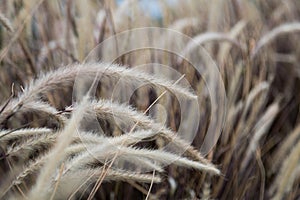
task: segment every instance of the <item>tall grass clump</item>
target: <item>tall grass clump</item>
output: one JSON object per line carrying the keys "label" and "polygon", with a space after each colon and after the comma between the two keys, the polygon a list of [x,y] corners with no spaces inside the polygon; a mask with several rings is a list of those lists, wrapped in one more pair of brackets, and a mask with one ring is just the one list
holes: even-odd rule
{"label": "tall grass clump", "polygon": [[[81,1],[11,0],[0,3],[0,175],[0,199],[300,199],[300,135],[299,114],[300,98],[298,90],[300,86],[299,54],[300,22],[300,2],[292,0],[282,1],[247,0],[243,1],[227,0],[203,1],[196,0],[176,1],[155,1],[150,5],[148,1],[127,0],[121,1]],[[189,37],[189,41],[165,34],[145,35],[132,39],[114,40],[116,45],[101,45],[114,36],[125,31],[145,27],[156,27],[172,29]],[[220,89],[217,83],[217,76],[209,76],[211,65],[207,66],[209,59],[217,67],[226,95],[224,110],[215,110],[211,86],[216,90]],[[163,44],[168,47],[180,48],[180,56],[162,49],[137,49],[118,56],[111,64],[105,60],[125,47],[129,49],[149,43]],[[216,130],[220,128],[221,135],[217,138],[210,138],[217,143],[206,152],[201,151],[208,136],[211,125]],[[220,126],[212,121],[217,117],[225,121]],[[193,64],[187,58],[199,61]],[[199,65],[198,71],[192,64]],[[147,67],[151,62],[155,67]],[[224,96],[216,96],[219,101]],[[194,132],[193,138],[188,137]]]}

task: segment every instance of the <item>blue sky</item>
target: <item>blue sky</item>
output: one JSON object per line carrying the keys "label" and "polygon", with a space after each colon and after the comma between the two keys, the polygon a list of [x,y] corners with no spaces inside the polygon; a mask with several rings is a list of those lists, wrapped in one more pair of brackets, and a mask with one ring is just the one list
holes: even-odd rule
{"label": "blue sky", "polygon": [[[139,2],[140,6],[144,13],[152,18],[156,19],[158,20],[162,18],[162,9],[160,5],[159,0],[139,0]],[[177,2],[179,0],[165,0],[166,3],[170,6],[174,6]],[[117,5],[121,5],[121,3],[125,0],[115,0],[117,4]]]}

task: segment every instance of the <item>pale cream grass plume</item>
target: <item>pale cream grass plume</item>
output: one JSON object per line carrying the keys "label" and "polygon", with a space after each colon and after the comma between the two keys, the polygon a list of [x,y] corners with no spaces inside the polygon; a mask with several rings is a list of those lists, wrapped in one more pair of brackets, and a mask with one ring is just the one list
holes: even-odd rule
{"label": "pale cream grass plume", "polygon": [[284,199],[284,195],[288,193],[291,190],[296,177],[299,177],[299,173],[300,147],[300,142],[299,140],[293,148],[291,152],[285,160],[284,160],[280,170],[278,174],[275,179],[274,183],[276,187],[276,192],[274,192],[275,188],[274,187],[270,189],[270,195],[274,194],[273,198],[271,199],[275,200],[279,200]]}
{"label": "pale cream grass plume", "polygon": [[158,172],[162,173],[166,170],[163,169],[164,166],[162,166],[158,163],[157,162],[150,159],[144,158],[134,157],[137,162],[135,163],[141,163],[141,166],[138,165],[137,167],[137,171],[145,170]]}
{"label": "pale cream grass plume", "polygon": [[294,23],[289,23],[283,24],[277,27],[276,27],[262,37],[260,39],[257,43],[255,48],[254,48],[252,53],[251,56],[252,59],[257,55],[261,48],[268,44],[269,43],[277,37],[284,34],[296,32],[300,31],[300,23],[296,22],[292,22]]}
{"label": "pale cream grass plume", "polygon": [[[35,140],[35,144],[40,145],[44,143],[47,144],[47,143],[52,144],[57,137],[58,132],[47,128],[36,128],[26,129],[27,128],[19,130],[4,131],[0,132],[0,142],[5,142],[18,139],[19,141],[23,141],[18,145],[26,145],[26,143],[32,141],[30,140]],[[106,138],[103,136],[101,136],[95,133],[85,132],[81,132],[80,135],[74,135],[74,142],[93,143],[102,143],[101,141]]]}
{"label": "pale cream grass plume", "polygon": [[71,168],[80,168],[85,165],[92,162],[96,159],[104,162],[106,159],[114,157],[117,152],[119,158],[125,157],[130,163],[131,158],[138,157],[149,159],[162,164],[169,164],[173,163],[180,166],[189,167],[197,169],[206,171],[213,174],[220,174],[220,171],[213,166],[208,164],[204,164],[194,161],[192,161],[180,156],[160,150],[152,150],[138,149],[130,147],[117,146],[113,144],[105,144],[107,145],[95,146],[94,148],[90,148],[89,151],[83,153],[75,157],[67,163],[65,170],[63,174],[67,173]]}
{"label": "pale cream grass plume", "polygon": [[[91,158],[92,163],[93,157],[90,151],[94,148],[98,148],[103,150],[103,163],[106,157],[105,151],[106,153],[112,149],[119,148],[119,145],[126,146],[132,145],[137,143],[144,139],[150,138],[154,136],[156,132],[149,130],[139,130],[141,131],[136,131],[116,137],[97,137],[99,138],[94,137],[86,139],[85,134],[78,137],[83,143],[79,145],[73,146],[68,147],[66,151],[74,153],[82,153],[78,155],[78,156],[66,163],[65,169],[63,173],[64,174],[72,168],[79,168],[82,166],[79,164],[73,164],[81,160],[81,158],[86,156]],[[163,169],[154,163],[150,160],[137,157],[131,157],[128,159],[124,156],[121,158],[117,158],[117,160],[125,162],[126,161],[134,163],[139,163],[141,167],[148,169],[154,169],[162,173]],[[92,143],[91,139],[95,139],[99,142],[93,141]]]}
{"label": "pale cream grass plume", "polygon": [[241,163],[241,168],[243,172],[244,170],[250,161],[251,158],[255,152],[255,150],[259,147],[259,143],[261,139],[268,131],[277,115],[279,111],[279,103],[277,102],[275,102],[268,107],[264,115],[259,119],[254,128],[253,132],[254,134],[247,149],[246,154],[242,162]]}
{"label": "pale cream grass plume", "polygon": [[[84,169],[90,164],[95,161],[95,157],[91,154],[90,155],[90,151],[94,148],[102,146],[104,152],[108,151],[112,148],[117,148],[121,147],[116,144],[107,145],[105,144],[92,144],[80,143],[78,144],[74,144],[70,146],[66,149],[66,157],[72,156],[72,157],[76,156],[80,157],[84,154],[85,156],[90,157],[90,163],[88,161],[86,164],[80,165],[72,165],[73,159],[71,158],[66,162],[66,166],[62,174],[63,176],[73,171]],[[117,157],[115,163],[120,162],[121,164],[125,162],[130,163],[132,163],[132,166],[135,166],[136,163],[139,163],[137,167],[143,170],[155,170],[159,172],[163,172],[164,171],[160,165],[148,159],[147,159],[139,157],[126,156],[126,155],[121,157]],[[116,163],[116,167],[120,169],[122,168],[122,165],[117,165]],[[105,158],[103,158],[102,161],[104,163]],[[108,141],[107,143],[113,143]],[[105,157],[105,153],[103,153],[104,155]]]}
{"label": "pale cream grass plume", "polygon": [[43,165],[47,159],[47,154],[43,154],[45,155],[41,155],[40,157],[33,161],[30,161],[26,167],[24,169],[16,178],[13,182],[11,186],[11,187],[23,183],[24,179],[29,175],[30,175],[40,169]]}
{"label": "pale cream grass plume", "polygon": [[[173,92],[186,98],[195,99],[197,98],[197,96],[189,91],[188,89],[184,88],[179,85],[175,85],[171,82],[167,80],[150,75],[144,72],[134,68],[127,68],[122,66],[109,64],[90,63],[84,65],[84,71],[88,71],[86,72],[87,74],[90,70],[91,75],[95,74],[95,72],[101,73],[102,77],[106,76],[112,79],[117,78],[115,79],[121,78],[129,83],[142,82],[150,84],[155,87],[156,86],[160,86],[169,91]],[[80,66],[75,66],[72,68],[82,68],[82,66],[78,65]],[[84,75],[85,72],[80,72]]]}
{"label": "pale cream grass plume", "polygon": [[[94,139],[89,137],[87,141],[86,139],[86,135],[80,135],[79,138],[83,144],[81,145],[85,146],[86,152],[83,152],[83,154],[88,153],[90,153],[91,149],[96,147],[99,148],[103,148],[104,152],[108,151],[112,148],[118,148],[122,146],[126,147],[127,146],[136,144],[141,141],[147,139],[151,138],[156,135],[156,132],[152,130],[138,130],[115,137],[106,137],[104,136],[98,137],[98,142],[96,143],[95,141],[92,143],[91,139]],[[131,157],[128,162],[134,162],[138,163],[142,166],[146,167],[150,169],[154,169],[161,172],[162,171],[164,171],[157,165],[150,160],[144,159],[137,157]],[[73,145],[68,149],[69,152]],[[126,159],[121,159],[125,161],[128,159],[124,158]],[[143,166],[142,163],[143,163],[145,164]],[[65,165],[68,166],[68,164]],[[91,142],[89,143],[86,142]]]}
{"label": "pale cream grass plume", "polygon": [[124,134],[116,137],[110,137],[106,140],[109,140],[107,141],[113,144],[121,144],[124,146],[126,146],[137,143],[143,140],[152,138],[153,137],[157,134],[155,130],[151,130],[151,129],[149,130],[142,130],[134,131],[127,133]]}
{"label": "pale cream grass plume", "polygon": [[196,99],[198,97],[189,91],[181,86],[175,85],[170,81],[155,77],[133,68],[129,69],[121,66],[107,63],[88,63],[84,64],[74,64],[66,67],[60,68],[56,70],[40,76],[40,78],[36,80],[31,82],[28,87],[25,88],[24,92],[20,94],[18,98],[11,101],[7,106],[0,117],[0,123],[6,120],[8,116],[17,111],[30,102],[37,101],[40,95],[44,95],[51,91],[55,90],[64,86],[72,86],[76,78],[80,73],[80,77],[84,77],[87,80],[94,80],[96,74],[100,74],[99,79],[105,77],[111,80],[115,80],[121,78],[129,83],[137,83],[142,82],[150,84],[154,87],[160,86],[169,91],[173,92],[186,98]]}
{"label": "pale cream grass plume", "polygon": [[[156,133],[151,130],[152,131],[145,131],[135,132],[131,133],[132,135],[127,134],[123,135],[119,138],[118,137],[110,138],[111,142],[116,144],[121,142],[124,140],[129,142],[126,143],[135,143],[141,140],[142,139],[149,137],[153,137]],[[47,156],[45,156],[39,159],[28,167],[18,176],[16,180],[12,185],[11,187],[20,183],[21,183],[24,178],[34,171],[40,168],[46,160]],[[84,142],[89,142],[93,145],[93,141],[97,138],[104,138],[98,136],[93,133],[83,133],[81,136],[77,135],[72,138],[78,141],[83,138]],[[73,145],[67,148],[66,151],[66,156],[72,154],[76,154],[85,150],[86,150],[86,146],[83,144],[79,144],[72,149]],[[143,162],[144,165],[158,170],[158,171],[162,171],[162,169],[157,165],[153,162],[151,162],[151,158],[153,158],[153,156],[148,159],[150,159],[150,160],[144,159],[140,159],[140,162]],[[178,159],[181,161],[177,161],[177,164],[181,164],[190,165],[193,167],[198,168],[204,167],[195,162],[182,158],[184,159]],[[205,167],[208,168],[214,168],[211,166]],[[218,170],[215,169],[215,174]],[[124,160],[128,159],[126,156]],[[31,135],[35,135],[33,132]],[[144,133],[148,133],[148,135],[146,134]]]}
{"label": "pale cream grass plume", "polygon": [[[48,153],[45,153],[41,155],[33,160],[29,161],[24,167],[24,168],[16,177],[9,186],[4,188],[0,188],[0,198],[4,197],[6,193],[14,187],[19,185],[23,183],[26,178],[37,172],[41,172],[41,169],[47,160],[48,158]],[[74,154],[76,154],[86,150],[86,145],[84,144],[76,144],[68,147],[65,151],[66,158]]]}
{"label": "pale cream grass plume", "polygon": [[[135,171],[139,172],[140,171],[144,172],[155,171],[160,172],[164,172],[164,170],[163,168],[165,167],[162,163],[158,162],[157,161],[150,158],[138,156],[136,156],[128,154],[125,153],[125,154],[120,153],[116,159],[115,159],[113,164],[114,168],[122,169],[130,171]],[[122,146],[118,147],[118,148],[122,148]],[[124,166],[124,163],[126,163],[126,166]],[[113,153],[119,153],[118,151],[116,152]],[[130,147],[127,148],[131,149]]]}
{"label": "pale cream grass plume", "polygon": [[68,158],[81,153],[87,151],[87,149],[88,149],[90,145],[96,145],[96,143],[74,143],[76,144],[72,144],[68,146],[65,150],[66,154],[66,159],[68,159]]}
{"label": "pale cream grass plume", "polygon": [[22,105],[22,110],[25,112],[44,112],[49,114],[50,115],[56,115],[58,111],[53,107],[48,104],[48,103],[40,101],[35,101],[33,102],[29,102],[26,104]]}
{"label": "pale cream grass plume", "polygon": [[[245,101],[243,104],[244,107],[240,118],[239,123],[237,128],[238,132],[241,132],[238,137],[241,138],[247,134],[248,134],[251,129],[256,121],[257,119],[258,111],[261,107],[264,102],[265,97],[263,96],[267,95],[270,85],[268,82],[263,81],[255,86],[249,93]],[[257,100],[256,103],[255,100],[259,98],[262,99],[258,104]],[[250,110],[252,112],[250,116],[249,115]],[[255,102],[254,106],[253,104]],[[255,106],[255,109],[253,107]]]}
{"label": "pale cream grass plume", "polygon": [[[26,177],[37,171],[44,165],[46,160],[47,160],[47,155],[44,155],[39,158],[33,162],[30,162],[28,166],[21,172],[9,187],[5,189],[2,195],[5,195],[7,191],[8,191],[14,186],[20,185],[24,180]],[[134,173],[136,172],[124,171],[123,170],[124,174],[119,177],[115,177],[119,174],[114,172],[115,178],[112,179],[111,176],[105,177],[105,180],[121,180],[127,176],[132,176],[131,179],[140,179],[141,182],[145,181],[145,177],[148,175],[138,174]],[[138,159],[133,159],[133,162],[137,160],[140,165],[150,166],[151,170],[155,169],[160,171],[162,172],[163,171],[160,167],[149,161],[148,163],[146,159],[136,158]],[[76,178],[82,171],[89,171],[88,167],[82,167],[84,168],[73,169],[59,178],[63,178],[67,175],[69,178],[70,176],[70,172],[72,175],[77,174]],[[72,149],[73,145],[72,146],[67,148],[66,151],[68,155],[70,155],[75,152],[73,147]],[[80,144],[76,145],[75,146],[80,149],[80,151],[85,150],[86,150],[87,147],[83,144],[78,145]],[[159,180],[158,176],[155,180],[155,182]],[[150,178],[148,182],[152,182]],[[67,189],[65,188],[63,187],[63,189]],[[127,160],[126,157],[125,160]]]}
{"label": "pale cream grass plume", "polygon": [[0,143],[3,142],[5,142],[11,140],[27,138],[33,136],[48,134],[53,133],[53,130],[52,130],[48,128],[22,128],[24,129],[16,130],[4,130],[0,131]]}
{"label": "pale cream grass plume", "polygon": [[[6,191],[6,192],[0,192],[0,194],[5,195],[5,193],[14,186],[15,186],[19,185],[23,183],[25,178],[29,176],[37,171],[39,171],[44,164],[48,157],[48,153],[45,153],[41,155],[33,160],[29,161],[24,168],[24,170],[16,176],[15,180],[12,183]],[[74,154],[76,154],[86,150],[86,144],[76,144],[69,146],[65,151],[66,157],[68,157]]]}
{"label": "pale cream grass plume", "polygon": [[2,12],[0,12],[0,23],[10,32],[14,32],[14,29],[9,19],[2,14]]}
{"label": "pale cream grass plume", "polygon": [[[122,135],[118,137],[114,137],[108,138],[104,136],[100,136],[93,133],[89,133],[83,132],[79,135],[75,135],[72,141],[79,144],[72,145],[67,148],[67,154],[77,154],[87,150],[89,147],[89,145],[100,145],[106,143],[117,145],[120,144],[127,146],[131,144],[137,143],[145,138],[149,138],[155,135],[156,133],[152,131],[145,131],[136,131],[129,134]],[[57,131],[56,133],[37,135],[35,135],[26,140],[23,141],[14,146],[9,146],[6,152],[6,156],[23,156],[27,153],[29,153],[41,148],[43,149],[47,147],[51,147],[55,142],[58,136]],[[156,170],[161,171],[159,167],[157,167]],[[151,165],[151,163],[148,164]]]}
{"label": "pale cream grass plume", "polygon": [[134,131],[129,133],[125,133],[125,134],[119,136],[109,137],[95,133],[85,132],[77,132],[79,133],[74,136],[74,141],[76,142],[80,142],[86,144],[106,144],[108,143],[117,145],[121,144],[125,146],[126,146],[137,143],[145,139],[151,138],[157,134],[155,131],[151,130],[137,130],[139,131]]}
{"label": "pale cream grass plume", "polygon": [[86,113],[92,114],[96,113],[98,117],[108,120],[112,123],[115,119],[117,121],[117,125],[122,125],[121,122],[125,124],[130,124],[134,123],[134,126],[154,130],[152,131],[157,132],[157,137],[160,137],[170,142],[177,147],[181,149],[181,151],[186,151],[192,157],[206,164],[210,163],[201,155],[199,151],[195,150],[190,144],[176,135],[173,131],[164,126],[163,124],[157,123],[149,117],[138,111],[129,106],[123,105],[106,100],[101,100],[97,101],[93,101],[90,107],[87,108]]}
{"label": "pale cream grass plume", "polygon": [[[142,157],[129,155],[125,154],[126,155],[119,156],[115,159],[113,164],[113,168],[123,169],[124,170],[131,171],[144,172],[148,172],[152,171],[161,172],[161,173],[165,171],[164,169],[165,165],[164,167],[162,164],[151,159]],[[126,165],[123,164],[126,163]]]}
{"label": "pale cream grass plume", "polygon": [[88,132],[82,131],[78,131],[74,133],[73,138],[73,142],[79,144],[79,143],[88,144],[101,144],[105,142],[106,142],[106,137],[95,132]]}
{"label": "pale cream grass plume", "polygon": [[[181,53],[181,55],[185,56],[190,54],[199,48],[199,46],[207,42],[214,41],[224,41],[229,42],[233,44],[243,50],[243,45],[242,45],[235,39],[226,33],[212,32],[205,32],[207,33],[203,33],[192,38],[192,39],[185,47]],[[184,60],[183,59],[181,56],[180,58],[178,58],[177,62],[180,63]]]}
{"label": "pale cream grass plume", "polygon": [[241,44],[227,33],[212,32],[208,32],[206,33],[205,33],[195,36],[191,42],[187,44],[183,52],[184,52],[183,55],[186,55],[193,51],[197,46],[202,44],[206,42],[215,41],[224,41],[229,42],[242,49],[242,48]]}
{"label": "pale cream grass plume", "polygon": [[145,139],[148,139],[153,137],[157,134],[155,131],[151,130],[137,130],[139,131],[134,131],[129,133],[125,133],[125,134],[119,136],[109,137],[92,132],[77,132],[77,133],[74,137],[73,141],[77,143],[90,144],[100,144],[98,145],[110,143],[111,144],[118,145],[123,144],[121,145],[126,146],[137,143]]}
{"label": "pale cream grass plume", "polygon": [[[55,199],[64,199],[71,198],[77,193],[85,192],[83,190],[84,186],[96,182],[98,178],[102,175],[104,169],[108,171],[105,177],[105,181],[136,181],[140,182],[149,183],[153,180],[156,184],[161,181],[161,178],[157,176],[153,177],[152,175],[148,174],[141,174],[134,172],[129,172],[121,170],[110,169],[106,169],[102,167],[98,167],[93,169],[83,169],[79,171],[75,171],[70,173],[65,176],[62,176],[59,183],[58,191],[56,192]],[[52,191],[49,191],[49,197],[50,195]]]}
{"label": "pale cream grass plume", "polygon": [[[45,154],[39,155],[39,157],[34,160],[28,162],[21,173],[18,174],[15,179],[6,191],[6,192],[0,192],[0,194],[5,195],[5,193],[9,190],[14,186],[15,186],[19,185],[23,183],[25,178],[40,170],[43,166],[48,157],[48,155],[46,152]],[[75,144],[77,145],[72,145],[67,148],[65,152],[66,153],[66,157],[82,152],[82,151],[86,150],[86,146],[83,144]]]}
{"label": "pale cream grass plume", "polygon": [[[185,17],[187,18],[181,18],[177,20],[167,28],[166,32],[164,35],[160,36],[160,43],[164,44],[170,48],[176,50],[174,49],[179,49],[179,51],[182,51],[187,43],[187,39],[191,39],[192,35],[190,36],[188,31],[192,32],[192,30],[200,28],[201,24],[199,19],[194,17]],[[177,62],[182,62],[184,58],[179,57]],[[158,71],[157,69],[158,74],[161,73],[158,68]],[[175,41],[177,42],[175,44],[174,40]],[[172,76],[172,74],[169,75]]]}
{"label": "pale cream grass plume", "polygon": [[[126,83],[130,83],[141,82],[149,84],[153,87],[159,86],[164,88],[166,90],[186,98],[189,99],[197,99],[197,96],[191,92],[188,88],[185,88],[177,84],[176,85],[172,82],[166,79],[156,77],[153,75],[148,74],[138,69],[132,68],[126,68],[121,66],[115,65],[111,65],[107,64],[107,68],[103,69],[102,68],[103,72],[102,76],[107,76],[112,79],[116,79],[121,78]],[[89,66],[84,70],[88,70],[89,68],[93,68],[95,64],[86,64]]]}
{"label": "pale cream grass plume", "polygon": [[[105,160],[110,158],[110,155],[114,156],[113,154],[117,153],[121,147],[118,140],[117,144],[112,141],[99,145],[92,145],[86,146],[87,151],[84,151],[71,158],[65,165],[65,168],[62,175],[64,176],[67,173],[72,170],[82,168],[88,164],[93,162],[96,160],[100,161],[105,164]],[[128,162],[135,161],[133,157],[132,156],[133,160],[128,160]],[[127,159],[122,159],[120,156],[116,158],[119,159],[125,160]]]}
{"label": "pale cream grass plume", "polygon": [[[138,130],[140,131],[135,131],[130,133],[130,134],[127,133],[119,136],[109,137],[102,135],[97,134],[99,133],[93,132],[88,132],[80,131],[74,134],[72,141],[76,144],[95,145],[101,145],[106,143],[117,144],[115,145],[122,144],[126,146],[137,143],[145,139],[150,138],[156,135],[155,131],[149,130]],[[57,132],[52,134],[53,137],[57,137]],[[39,138],[36,139],[39,140]]]}
{"label": "pale cream grass plume", "polygon": [[56,140],[56,135],[49,134],[45,134],[38,137],[31,137],[31,138],[21,142],[22,143],[13,146],[9,146],[6,152],[6,156],[18,156],[24,159],[25,155],[29,153],[33,152],[39,149],[47,149],[53,145],[53,144]]}
{"label": "pale cream grass plume", "polygon": [[[237,41],[237,39],[236,39],[241,32],[243,31],[247,24],[247,22],[243,20],[240,20],[233,26],[228,34],[229,37]],[[226,62],[226,59],[230,50],[231,46],[232,48],[232,43],[224,43],[222,44],[221,44],[219,49],[218,58],[219,62],[223,63],[222,64]],[[241,47],[241,48],[244,52],[246,49],[246,45],[240,43]]]}
{"label": "pale cream grass plume", "polygon": [[[108,180],[124,180],[122,181],[132,180],[144,182],[150,183],[149,182],[153,181],[156,183],[160,182],[161,180],[161,178],[157,176],[154,176],[146,174],[142,174],[131,172],[110,169],[109,173],[108,171],[108,176],[105,178]],[[96,178],[98,178],[97,176]]]}
{"label": "pale cream grass plume", "polygon": [[46,155],[43,155],[33,161],[31,161],[25,166],[23,171],[17,175],[16,176],[16,177],[10,185],[6,188],[0,188],[0,198],[3,198],[6,194],[9,191],[15,186],[17,186],[23,183],[25,178],[32,174],[41,168],[44,163],[44,162],[46,159]]}
{"label": "pale cream grass plume", "polygon": [[[106,158],[106,153],[112,149],[117,148],[121,145],[127,146],[136,143],[145,138],[151,137],[156,133],[152,131],[140,131],[135,131],[130,134],[126,134],[119,137],[110,137],[97,136],[93,134],[82,133],[80,136],[76,136],[75,139],[83,143],[81,143],[67,147],[65,151],[66,153],[66,157],[72,154],[79,154],[70,160],[65,164],[65,169],[63,174],[67,173],[71,168],[79,168],[84,165],[90,163],[88,162],[84,163],[86,164],[81,165],[76,162],[82,160],[82,157],[87,157],[87,159],[93,162],[94,158],[92,158],[91,150],[94,148],[102,149],[103,153],[99,155],[105,160]],[[154,167],[158,171],[163,171],[159,166],[149,162],[146,160],[142,160],[139,158],[131,158],[130,162],[139,161],[144,163],[147,168],[147,166]],[[122,159],[125,160],[127,159]]]}
{"label": "pale cream grass plume", "polygon": [[196,169],[205,171],[214,175],[220,175],[220,171],[212,165],[208,164],[203,164],[199,162],[193,161],[175,154],[163,151],[164,150],[156,150],[140,149],[134,148],[120,147],[122,148],[120,154],[127,153],[131,155],[143,156],[147,158],[152,159],[163,164],[168,164],[173,163],[179,166],[181,166],[189,168],[194,168]]}
{"label": "pale cream grass plume", "polygon": [[267,93],[270,87],[270,84],[268,82],[264,81],[256,85],[249,93],[246,100],[245,105],[244,111],[242,115],[242,119],[245,119],[246,116],[249,111],[249,110],[251,106],[254,102],[255,98],[260,94],[264,92]]}
{"label": "pale cream grass plume", "polygon": [[272,171],[275,172],[280,166],[280,165],[286,156],[287,155],[288,155],[297,141],[299,141],[300,137],[300,125],[298,125],[288,136],[282,143],[278,148],[275,153],[272,160],[273,164],[272,167]]}
{"label": "pale cream grass plume", "polygon": [[[226,117],[227,117],[226,121],[230,122],[234,122],[240,119],[239,118],[239,117],[243,110],[244,106],[243,102],[239,101],[235,106],[232,106],[229,110],[228,108],[228,113]],[[219,141],[224,145],[228,144],[230,138],[232,133],[234,132],[234,126],[231,124],[233,123],[225,123],[224,130],[221,135],[222,139]]]}
{"label": "pale cream grass plume", "polygon": [[40,173],[38,176],[36,183],[31,190],[29,195],[30,199],[44,199],[43,196],[45,191],[47,190],[48,184],[47,180],[49,179],[56,169],[63,158],[66,156],[65,149],[69,146],[72,141],[73,136],[79,127],[78,126],[81,120],[89,97],[85,96],[82,101],[79,105],[77,111],[73,112],[71,118],[64,129],[63,130],[59,135],[57,139],[57,142],[51,150],[47,156],[46,162],[42,169],[41,168]]}
{"label": "pale cream grass plume", "polygon": [[[117,150],[123,146],[124,147],[128,146],[129,144],[130,143],[125,144],[122,141],[114,143],[113,141],[109,141],[109,140],[110,139],[106,140],[102,143],[97,144],[93,143],[80,143],[71,145],[66,149],[67,155],[68,156],[73,156],[68,159],[68,160],[65,165],[66,165],[65,169],[63,170],[62,177],[70,171],[74,171],[78,170],[83,169],[90,164],[97,160],[93,155],[91,151],[96,148],[101,149],[103,149],[103,152],[106,152]],[[164,171],[161,166],[157,163],[153,162],[153,160],[145,158],[139,157],[128,156],[130,157],[124,156],[115,158],[117,162],[118,160],[121,164],[125,162],[132,163],[133,165],[131,166],[134,166],[143,170],[155,170],[159,172],[163,172]],[[90,157],[90,163],[88,162],[86,164],[73,164],[80,161],[83,157]],[[103,159],[98,159],[98,161],[102,161],[102,163],[105,163],[105,159],[106,159],[110,158],[108,156],[107,158],[105,153],[103,153],[103,156],[101,155]],[[122,166],[116,166],[121,170]]]}
{"label": "pale cream grass plume", "polygon": [[53,107],[47,103],[46,102],[38,101],[31,101],[27,103],[22,105],[22,107],[21,111],[25,113],[28,112],[28,113],[43,114],[47,114],[48,119],[51,117],[56,120],[58,127],[56,128],[60,128],[63,127],[67,119],[62,115],[57,113],[59,112]]}
{"label": "pale cream grass plume", "polygon": [[[100,158],[102,159],[96,159],[90,152],[92,149],[98,147],[99,149],[101,145],[89,144],[76,144],[68,147],[66,150],[71,157],[72,154],[72,157],[77,157],[74,159],[70,158],[66,164],[66,166],[62,173],[62,176],[71,172],[72,171],[77,171],[85,168],[90,164],[91,164],[96,161],[101,161],[99,162],[105,163],[105,159],[109,158],[110,157],[105,158],[106,154],[104,153],[103,152],[103,157]],[[164,171],[162,167],[157,163],[156,163],[150,159],[139,157],[129,156],[125,155],[123,156],[117,157],[114,163],[114,168],[116,168],[120,169],[124,168],[123,163],[130,163],[131,165],[131,169],[129,166],[128,170],[145,170],[150,171],[155,170],[159,172],[163,172]],[[110,145],[102,145],[103,147],[103,151],[109,151],[113,148],[119,148],[122,146]],[[85,161],[87,161],[88,162],[84,163],[81,163],[80,162],[83,156],[86,156]],[[80,163],[78,164],[77,166],[76,162]],[[91,161],[89,163],[87,160]]]}

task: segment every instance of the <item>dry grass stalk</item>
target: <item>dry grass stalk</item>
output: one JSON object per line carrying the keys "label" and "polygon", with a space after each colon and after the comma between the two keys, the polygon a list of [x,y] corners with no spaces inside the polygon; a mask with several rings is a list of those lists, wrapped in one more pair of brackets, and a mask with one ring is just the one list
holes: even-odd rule
{"label": "dry grass stalk", "polygon": [[0,23],[10,32],[14,32],[14,29],[9,19],[7,18],[0,12]]}
{"label": "dry grass stalk", "polygon": [[296,32],[300,31],[300,23],[296,23],[296,22],[294,23],[290,23],[281,25],[275,28],[263,36],[257,43],[255,48],[252,53],[252,58],[255,57],[261,48],[269,43],[273,40],[280,35],[290,33]]}
{"label": "dry grass stalk", "polygon": [[299,174],[299,170],[296,170],[299,168],[300,152],[300,143],[298,140],[298,142],[295,146],[292,151],[289,155],[285,160],[281,168],[279,173],[276,178],[275,182],[277,186],[277,189],[275,194],[273,198],[275,200],[279,200],[283,198],[284,198],[285,194],[291,190],[294,182],[297,176],[298,178]]}

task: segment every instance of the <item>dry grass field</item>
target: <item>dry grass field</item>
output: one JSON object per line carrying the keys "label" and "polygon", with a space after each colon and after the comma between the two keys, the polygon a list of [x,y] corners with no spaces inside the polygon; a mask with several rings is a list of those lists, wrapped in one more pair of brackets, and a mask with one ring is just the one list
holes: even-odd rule
{"label": "dry grass field", "polygon": [[127,0],[121,1],[103,0],[0,0],[0,184],[0,199],[225,199],[300,199],[300,12],[300,0],[210,0],[148,0]]}

